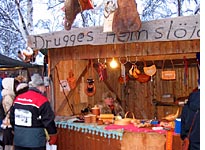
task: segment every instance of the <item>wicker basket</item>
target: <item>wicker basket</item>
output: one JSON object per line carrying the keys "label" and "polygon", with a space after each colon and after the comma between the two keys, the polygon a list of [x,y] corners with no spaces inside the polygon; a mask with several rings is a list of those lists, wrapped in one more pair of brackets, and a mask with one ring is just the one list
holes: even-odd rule
{"label": "wicker basket", "polygon": [[[136,120],[133,113],[132,112],[126,112],[125,117],[126,118],[115,120],[114,124],[119,125],[127,125],[131,124],[134,120]],[[127,118],[127,115],[130,113],[132,114],[132,118]]]}

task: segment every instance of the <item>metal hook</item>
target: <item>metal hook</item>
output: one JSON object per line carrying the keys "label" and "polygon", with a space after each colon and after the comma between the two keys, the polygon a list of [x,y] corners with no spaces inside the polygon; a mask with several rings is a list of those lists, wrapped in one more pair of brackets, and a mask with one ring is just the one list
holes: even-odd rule
{"label": "metal hook", "polygon": [[125,65],[128,61],[127,62],[127,58],[126,56],[126,61],[123,63],[122,63],[121,58],[122,57],[119,57],[119,61],[121,64]]}
{"label": "metal hook", "polygon": [[138,60],[137,59],[137,55],[135,58],[135,62],[133,63],[131,62],[132,65],[136,65],[136,64]]}

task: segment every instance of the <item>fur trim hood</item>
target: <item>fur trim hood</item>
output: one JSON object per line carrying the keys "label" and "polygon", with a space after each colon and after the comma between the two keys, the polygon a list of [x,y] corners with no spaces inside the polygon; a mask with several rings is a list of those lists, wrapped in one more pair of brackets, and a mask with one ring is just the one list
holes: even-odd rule
{"label": "fur trim hood", "polygon": [[17,86],[16,90],[17,92],[23,89],[28,87],[28,84],[26,83],[21,83]]}
{"label": "fur trim hood", "polygon": [[16,96],[25,92],[28,91],[29,87],[30,86],[26,83],[22,83],[18,84],[18,85],[16,89]]}
{"label": "fur trim hood", "polygon": [[14,89],[14,78],[4,78],[2,81],[2,85],[3,89],[2,92],[2,96],[8,95],[15,96]]}
{"label": "fur trim hood", "polygon": [[2,85],[4,89],[10,90],[14,91],[14,78],[4,78],[2,81]]}

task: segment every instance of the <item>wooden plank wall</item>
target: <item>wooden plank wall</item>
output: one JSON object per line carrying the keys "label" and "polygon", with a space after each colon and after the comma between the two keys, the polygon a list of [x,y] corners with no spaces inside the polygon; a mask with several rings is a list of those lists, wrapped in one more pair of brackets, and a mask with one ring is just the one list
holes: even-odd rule
{"label": "wooden plank wall", "polygon": [[[164,94],[169,93],[175,95],[176,98],[185,97],[189,95],[189,94],[193,89],[193,88],[197,87],[197,68],[195,67],[191,67],[187,70],[189,70],[189,75],[187,80],[188,82],[187,86],[184,85],[184,68],[177,68],[175,69],[176,73],[176,80],[172,81],[165,81],[161,79],[161,69],[157,69],[157,73],[156,74],[153,78],[153,82],[150,81],[146,83],[141,83],[134,81],[129,82],[129,84],[127,84],[127,92],[128,96],[126,97],[125,102],[127,107],[127,111],[131,111],[135,113],[135,115],[139,118],[153,118],[154,114],[155,108],[152,102],[153,98],[154,99],[161,101],[161,96]],[[158,107],[158,117],[161,118],[165,115],[170,114],[176,112],[177,107],[170,107],[164,106],[166,107]]]}
{"label": "wooden plank wall", "polygon": [[113,57],[132,57],[135,59],[134,57],[138,57],[140,59],[145,59],[147,58],[143,56],[155,56],[158,60],[159,58],[158,57],[165,55],[173,54],[177,55],[182,54],[187,54],[197,52],[201,51],[200,50],[200,40],[192,40],[188,41],[183,41],[161,42],[157,42],[135,43],[130,43],[111,45],[101,45],[97,46],[93,45],[86,45],[71,47],[67,47],[55,49],[50,49],[50,56],[48,56],[52,59],[51,66],[51,70],[59,61],[64,60],[75,60],[90,59],[105,58],[109,59]]}
{"label": "wooden plank wall", "polygon": [[[98,75],[94,67],[87,68],[87,72],[84,77],[70,96],[68,91],[64,92],[60,91],[59,80],[66,80],[68,73],[72,69],[77,80],[89,62],[89,59],[93,59],[94,64],[99,62],[97,60],[109,62],[112,57],[128,57],[134,61],[142,61],[146,61],[155,59],[158,60],[162,60],[170,56],[174,57],[181,56],[176,59],[183,59],[183,56],[188,56],[195,57],[195,52],[200,52],[200,44],[199,40],[192,40],[194,41],[168,42],[138,43],[135,43],[116,45],[93,46],[89,45],[84,46],[68,47],[60,49],[53,49],[49,51],[49,71],[53,78],[55,87],[54,86],[55,109],[57,115],[67,116],[72,115],[68,102],[73,106],[70,107],[74,108],[74,113],[77,114],[89,104],[93,105],[100,101],[102,96],[102,93],[109,90],[108,86],[103,82],[98,80]],[[158,66],[156,75],[153,78],[153,82],[150,81],[146,83],[140,83],[134,80],[129,80],[126,86],[119,83],[118,78],[120,75],[120,67],[114,70],[107,65],[107,69],[108,77],[107,82],[119,97],[125,110],[128,111],[134,112],[136,118],[154,118],[155,107],[152,103],[153,98],[159,100],[162,94],[169,93],[174,94],[177,98],[187,96],[197,85],[198,72],[196,64],[188,66],[188,73],[187,86],[184,85],[184,67],[175,67],[176,75],[176,81],[161,81],[161,74],[162,68]],[[86,84],[86,78],[91,77],[95,80],[96,94],[91,97],[87,97],[84,93],[83,88]],[[167,114],[176,112],[176,107],[165,107],[158,107],[158,114],[160,118]],[[126,66],[126,71],[130,70],[130,64]]]}

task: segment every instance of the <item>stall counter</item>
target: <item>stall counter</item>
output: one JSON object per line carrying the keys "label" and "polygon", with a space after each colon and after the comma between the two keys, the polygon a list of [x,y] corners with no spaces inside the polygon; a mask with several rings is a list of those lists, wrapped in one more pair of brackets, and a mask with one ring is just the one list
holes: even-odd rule
{"label": "stall counter", "polygon": [[[152,149],[153,150],[166,150],[166,132],[157,133],[159,132],[152,132],[149,130],[137,130],[133,131],[129,128],[117,128],[113,129],[113,126],[105,125],[88,124],[82,123],[73,123],[73,119],[65,121],[55,121],[58,129],[58,136],[57,145],[59,150],[116,150],[137,150],[141,149],[146,150]],[[179,134],[174,134],[173,132],[172,139],[172,150],[181,150],[182,141]]]}

